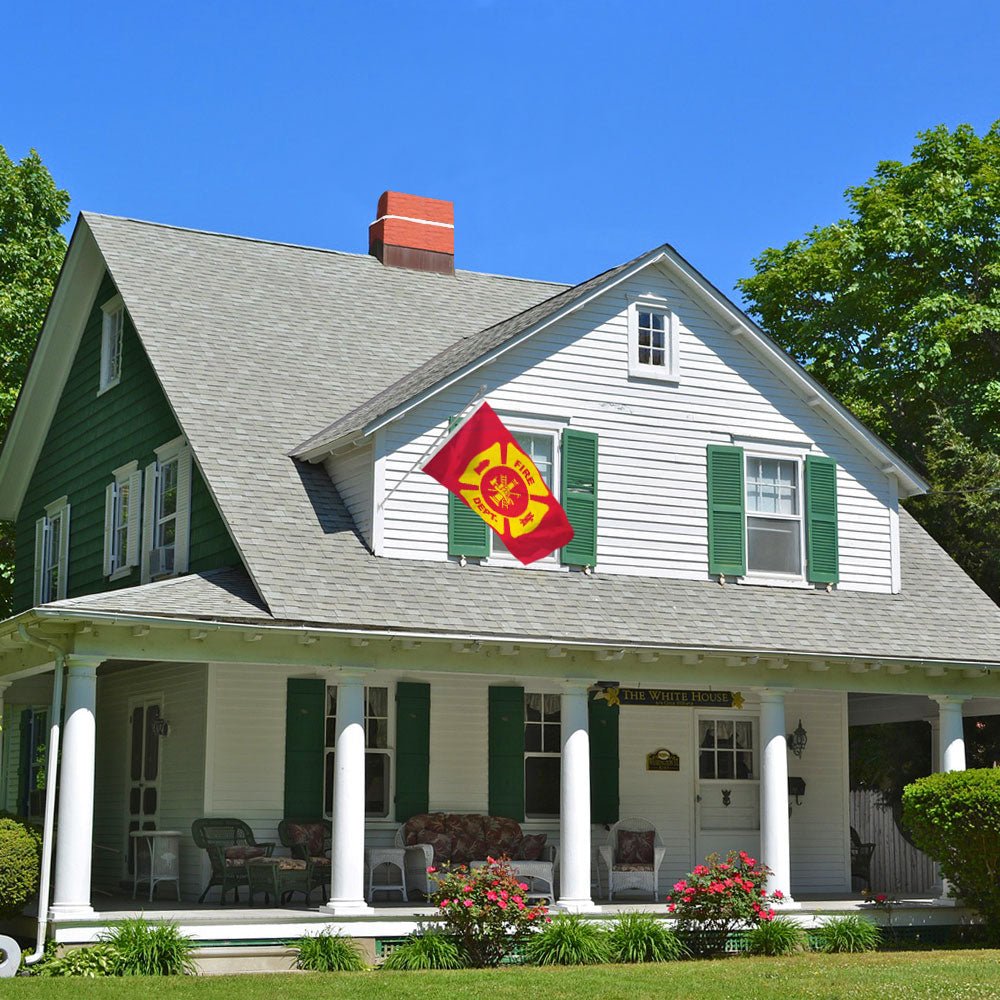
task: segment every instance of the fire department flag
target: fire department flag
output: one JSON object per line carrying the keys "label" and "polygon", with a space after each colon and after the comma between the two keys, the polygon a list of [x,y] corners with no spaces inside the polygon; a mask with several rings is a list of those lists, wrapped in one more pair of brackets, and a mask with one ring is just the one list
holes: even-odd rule
{"label": "fire department flag", "polygon": [[573,530],[562,507],[553,496],[532,461],[488,404],[484,402],[457,429],[423,467],[424,471],[460,498],[499,535],[510,552],[524,564],[530,564],[569,542],[573,537]]}

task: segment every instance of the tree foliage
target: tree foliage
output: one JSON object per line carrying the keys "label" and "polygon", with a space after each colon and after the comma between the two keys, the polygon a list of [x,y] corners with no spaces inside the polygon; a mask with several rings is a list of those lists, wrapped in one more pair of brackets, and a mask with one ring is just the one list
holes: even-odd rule
{"label": "tree foliage", "polygon": [[938,127],[920,134],[910,162],[882,161],[868,182],[846,190],[849,217],[816,228],[782,248],[768,248],[753,261],[755,274],[738,282],[751,313],[779,344],[925,475],[938,495],[910,504],[915,514],[994,598],[1000,597],[1000,572],[991,558],[1000,543],[1000,518],[996,518],[1000,484],[1000,120],[980,137],[971,126]]}
{"label": "tree foliage", "polygon": [[[4,148],[0,145],[0,436],[5,435],[47,308],[66,251],[66,241],[59,229],[69,218],[69,194],[57,186],[35,149],[18,163],[11,160]],[[5,617],[10,613],[13,563],[13,525],[0,522],[0,616]]]}

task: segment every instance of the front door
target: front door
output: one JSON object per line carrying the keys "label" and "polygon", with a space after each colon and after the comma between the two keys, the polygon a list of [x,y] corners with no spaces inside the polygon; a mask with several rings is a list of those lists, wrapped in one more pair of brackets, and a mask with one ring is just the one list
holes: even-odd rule
{"label": "front door", "polygon": [[133,874],[135,861],[135,839],[128,836],[132,831],[158,828],[158,817],[160,802],[160,725],[162,718],[162,702],[158,699],[148,702],[133,703],[130,714],[129,778],[128,790],[127,868],[129,876]]}

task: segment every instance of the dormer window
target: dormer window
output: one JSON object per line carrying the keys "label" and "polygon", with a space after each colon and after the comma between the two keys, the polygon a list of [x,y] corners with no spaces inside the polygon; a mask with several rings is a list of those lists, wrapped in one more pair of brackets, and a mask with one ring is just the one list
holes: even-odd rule
{"label": "dormer window", "polygon": [[102,306],[103,318],[99,390],[99,394],[106,391],[119,383],[121,376],[122,355],[124,326],[124,305],[120,296],[117,295]]}
{"label": "dormer window", "polygon": [[629,377],[673,381],[678,380],[677,322],[675,314],[670,310],[664,300],[651,297],[642,297],[630,303],[628,310]]}

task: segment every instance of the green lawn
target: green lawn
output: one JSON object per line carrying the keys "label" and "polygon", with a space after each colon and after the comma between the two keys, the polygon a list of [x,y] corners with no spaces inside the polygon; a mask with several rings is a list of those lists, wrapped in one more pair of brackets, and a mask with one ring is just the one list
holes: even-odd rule
{"label": "green lawn", "polygon": [[336,1000],[526,1000],[625,998],[629,1000],[702,1000],[832,998],[853,997],[886,1000],[1000,998],[1000,950],[959,950],[830,956],[811,954],[785,959],[738,958],[659,965],[559,969],[511,968],[488,972],[478,971],[409,973],[293,974],[147,979],[62,979],[18,978],[0,982],[2,1000],[45,1000],[49,998],[84,997],[98,1000],[155,996],[160,1000]]}

